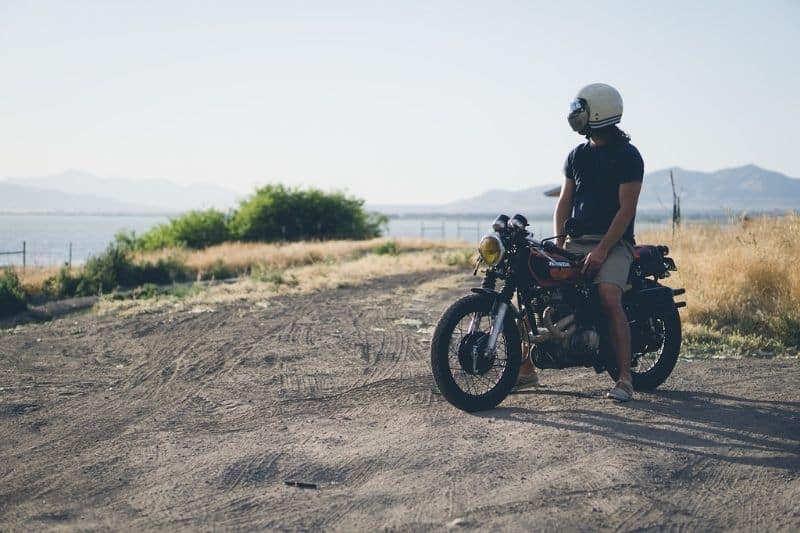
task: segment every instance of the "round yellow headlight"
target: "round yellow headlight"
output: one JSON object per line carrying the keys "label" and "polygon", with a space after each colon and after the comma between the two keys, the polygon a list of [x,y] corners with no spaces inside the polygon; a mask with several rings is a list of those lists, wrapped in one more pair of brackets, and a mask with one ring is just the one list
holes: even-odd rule
{"label": "round yellow headlight", "polygon": [[483,261],[491,266],[494,266],[499,263],[502,258],[505,251],[502,243],[499,237],[495,235],[486,235],[481,240],[478,247],[478,251]]}

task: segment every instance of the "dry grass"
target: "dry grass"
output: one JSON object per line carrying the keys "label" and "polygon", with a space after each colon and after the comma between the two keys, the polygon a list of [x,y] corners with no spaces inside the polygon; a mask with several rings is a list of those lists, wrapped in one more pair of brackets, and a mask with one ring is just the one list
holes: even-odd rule
{"label": "dry grass", "polygon": [[471,252],[456,249],[448,251],[434,250],[408,252],[397,255],[381,255],[369,254],[353,260],[340,262],[319,262],[308,265],[287,268],[279,272],[280,276],[266,281],[248,278],[232,283],[220,283],[212,285],[205,291],[183,298],[166,298],[142,301],[103,301],[97,309],[102,313],[111,311],[120,312],[124,315],[137,314],[167,307],[178,309],[189,309],[196,312],[212,309],[214,305],[238,301],[255,301],[257,305],[277,295],[307,293],[318,290],[333,289],[356,285],[380,277],[420,272],[443,271],[458,271],[461,277],[468,266],[460,260],[471,258]]}
{"label": "dry grass", "polygon": [[41,267],[27,267],[24,271],[20,268],[15,269],[19,277],[21,285],[27,294],[32,294],[36,295],[41,293],[45,282],[49,278],[56,275],[61,267],[57,266]]}
{"label": "dry grass", "polygon": [[687,289],[686,300],[688,304],[683,315],[686,326],[687,341],[710,347],[722,343],[725,348],[752,353],[773,353],[789,347],[795,350],[800,346],[800,232],[800,215],[794,214],[783,217],[762,217],[735,220],[725,225],[699,223],[683,225],[673,239],[671,230],[653,231],[637,236],[641,243],[668,244],[679,270],[668,282],[673,287],[683,286]]}
{"label": "dry grass", "polygon": [[[443,256],[443,260],[452,265],[463,263],[466,256],[471,256],[471,251],[465,251],[464,242],[448,241],[434,241],[418,239],[392,239],[382,238],[360,241],[341,240],[337,241],[282,243],[271,244],[263,243],[226,243],[201,250],[167,249],[156,252],[140,253],[134,258],[135,262],[154,262],[160,259],[175,259],[186,267],[192,277],[201,280],[246,276],[255,274],[270,279],[291,268],[322,263],[335,264],[351,261],[372,254],[394,256],[419,251],[426,251]],[[61,266],[41,267],[15,268],[24,289],[28,295],[42,295],[45,280],[56,275]],[[80,272],[80,267],[75,267],[74,272]]]}
{"label": "dry grass", "polygon": [[266,271],[284,270],[290,268],[321,263],[337,263],[355,260],[369,254],[384,252],[388,255],[402,254],[415,251],[436,250],[446,250],[463,248],[464,244],[456,242],[440,242],[418,239],[387,239],[383,238],[361,241],[340,240],[336,241],[288,243],[269,244],[265,243],[226,243],[196,251],[173,249],[141,254],[137,260],[154,261],[160,258],[174,257],[182,262],[201,279],[208,278],[207,274],[223,267],[228,272],[235,275],[247,275],[255,270]]}

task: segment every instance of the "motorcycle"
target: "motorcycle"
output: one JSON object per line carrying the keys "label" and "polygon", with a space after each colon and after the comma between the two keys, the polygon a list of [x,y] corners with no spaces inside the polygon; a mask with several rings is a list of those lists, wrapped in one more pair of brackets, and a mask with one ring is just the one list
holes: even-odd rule
{"label": "motorcycle", "polygon": [[[481,239],[473,275],[477,275],[481,263],[486,265],[482,284],[455,302],[445,311],[437,324],[431,344],[431,366],[435,381],[442,395],[454,406],[468,412],[492,409],[502,402],[516,384],[521,365],[527,358],[539,369],[592,368],[598,373],[606,372],[616,381],[618,371],[598,296],[590,279],[581,273],[583,256],[558,247],[552,240],[563,237],[579,238],[584,232],[575,218],[566,222],[566,234],[537,241],[527,229],[529,223],[523,215],[511,216],[499,215],[492,224],[493,231]],[[653,390],[666,381],[677,363],[681,345],[681,323],[678,309],[685,306],[685,302],[675,302],[674,297],[685,293],[685,289],[672,289],[659,283],[677,268],[666,246],[636,246],[628,281],[629,288],[623,293],[623,305],[631,330],[631,362],[633,385],[636,390]],[[504,282],[500,290],[495,289],[499,280]]]}

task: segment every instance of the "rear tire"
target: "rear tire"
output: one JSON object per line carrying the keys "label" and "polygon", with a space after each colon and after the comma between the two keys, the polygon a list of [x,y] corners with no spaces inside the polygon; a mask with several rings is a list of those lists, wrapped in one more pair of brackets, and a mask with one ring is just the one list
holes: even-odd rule
{"label": "rear tire", "polygon": [[[452,359],[454,347],[456,351],[466,332],[455,331],[465,318],[476,313],[481,313],[485,316],[482,326],[487,326],[494,299],[485,295],[473,294],[464,297],[455,302],[443,313],[435,330],[431,345],[431,365],[434,379],[443,396],[455,407],[468,412],[474,412],[494,408],[504,400],[516,383],[520,367],[521,359],[519,332],[510,312],[506,314],[503,330],[497,345],[497,357],[505,356],[504,367],[499,379],[493,387],[484,393],[473,394],[460,388],[452,372],[466,374],[457,361]],[[500,353],[503,344],[505,348],[505,354]],[[489,371],[475,379],[489,375]],[[488,331],[488,327],[483,327],[483,331]]]}
{"label": "rear tire", "polygon": [[[664,340],[661,353],[656,362],[652,367],[643,372],[637,372],[636,366],[632,368],[633,386],[635,390],[642,391],[654,390],[666,381],[671,374],[678,360],[682,340],[681,323],[677,309],[672,309],[652,317],[662,321],[664,332]],[[612,363],[607,370],[614,382],[618,379],[619,373],[615,363]],[[614,360],[613,355],[609,360]]]}

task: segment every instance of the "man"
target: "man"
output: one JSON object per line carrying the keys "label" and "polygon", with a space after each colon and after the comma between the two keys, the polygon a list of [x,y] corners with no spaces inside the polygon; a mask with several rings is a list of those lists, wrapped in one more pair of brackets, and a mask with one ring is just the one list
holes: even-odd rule
{"label": "man", "polygon": [[[556,244],[564,246],[565,221],[571,216],[575,217],[587,232],[581,238],[567,240],[566,249],[572,252],[586,254],[582,271],[592,276],[603,310],[607,316],[610,339],[619,371],[618,381],[606,396],[617,401],[630,401],[633,397],[630,361],[631,351],[630,329],[622,305],[622,297],[633,256],[635,213],[643,178],[644,166],[642,158],[638,151],[630,142],[630,137],[616,126],[621,120],[623,105],[619,92],[609,85],[597,83],[583,87],[571,104],[568,119],[571,128],[587,138],[587,142],[579,145],[569,153],[564,167],[565,179],[554,215],[554,230],[556,235],[561,235]],[[538,382],[533,367],[528,360],[523,366],[518,386],[522,386]]]}

